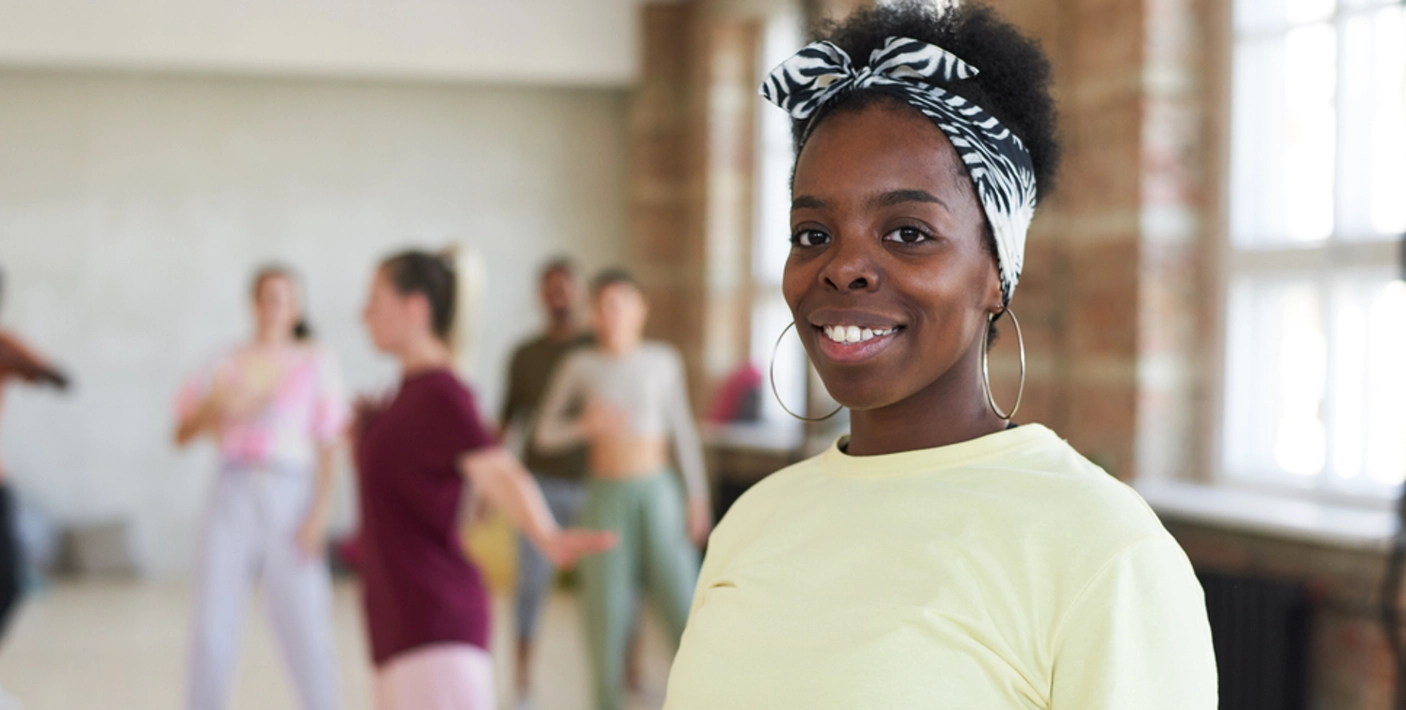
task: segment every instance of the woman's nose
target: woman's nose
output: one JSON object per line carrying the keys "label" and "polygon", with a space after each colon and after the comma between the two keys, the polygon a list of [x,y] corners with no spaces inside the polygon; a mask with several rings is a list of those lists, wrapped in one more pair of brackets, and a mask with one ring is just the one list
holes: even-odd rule
{"label": "woman's nose", "polygon": [[879,272],[869,248],[860,238],[847,238],[836,235],[831,251],[831,256],[824,269],[822,275],[827,285],[841,291],[854,291],[871,290],[879,284]]}

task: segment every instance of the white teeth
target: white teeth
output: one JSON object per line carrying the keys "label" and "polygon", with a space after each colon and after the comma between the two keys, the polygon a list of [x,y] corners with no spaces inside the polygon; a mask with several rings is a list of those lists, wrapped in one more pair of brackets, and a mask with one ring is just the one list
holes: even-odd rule
{"label": "white teeth", "polygon": [[881,329],[861,328],[857,326],[824,326],[823,331],[828,338],[835,342],[849,344],[864,342],[876,337],[884,336],[893,333],[895,329]]}

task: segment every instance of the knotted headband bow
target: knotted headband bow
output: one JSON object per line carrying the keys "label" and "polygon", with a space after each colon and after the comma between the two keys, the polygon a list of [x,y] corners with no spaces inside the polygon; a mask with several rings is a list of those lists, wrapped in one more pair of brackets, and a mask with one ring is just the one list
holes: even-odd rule
{"label": "knotted headband bow", "polygon": [[[1036,204],[1036,185],[1033,164],[1024,143],[985,109],[946,89],[943,85],[975,76],[979,71],[943,48],[913,39],[892,36],[870,55],[868,65],[855,70],[849,55],[831,42],[811,43],[772,71],[761,87],[761,95],[801,122],[811,118],[824,104],[846,91],[870,88],[894,94],[926,115],[944,132],[967,169],[994,234],[1003,298],[1008,305],[1021,274],[1026,237]],[[809,125],[802,134],[802,145],[809,136]]]}

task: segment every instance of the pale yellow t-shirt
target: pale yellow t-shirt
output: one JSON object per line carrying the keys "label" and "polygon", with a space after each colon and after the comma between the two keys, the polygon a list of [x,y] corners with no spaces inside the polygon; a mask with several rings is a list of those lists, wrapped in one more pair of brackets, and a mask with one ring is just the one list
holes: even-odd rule
{"label": "pale yellow t-shirt", "polygon": [[1183,551],[1136,493],[1085,459],[1046,427],[1030,424],[959,444],[881,456],[855,457],[842,452],[843,439],[822,455],[782,470],[757,484],[733,506],[711,537],[686,630],[669,679],[665,710],[889,709],[991,710],[1041,708],[1060,710],[1215,710],[1218,680],[1202,590]]}

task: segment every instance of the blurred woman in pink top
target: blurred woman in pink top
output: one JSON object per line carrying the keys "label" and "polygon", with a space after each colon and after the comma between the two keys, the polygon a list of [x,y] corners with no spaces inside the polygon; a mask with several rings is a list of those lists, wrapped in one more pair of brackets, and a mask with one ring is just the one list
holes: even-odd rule
{"label": "blurred woman in pink top", "polygon": [[255,274],[251,296],[256,326],[253,340],[238,346],[190,378],[179,392],[176,443],[181,447],[206,434],[218,444],[221,462],[205,516],[201,557],[198,564],[193,645],[186,707],[192,710],[218,710],[226,706],[250,586],[261,582],[268,613],[303,708],[310,710],[333,710],[340,706],[330,614],[331,586],[323,556],[324,536],[336,454],[344,438],[349,412],[335,360],[312,342],[303,318],[298,286],[291,270],[270,266]]}

